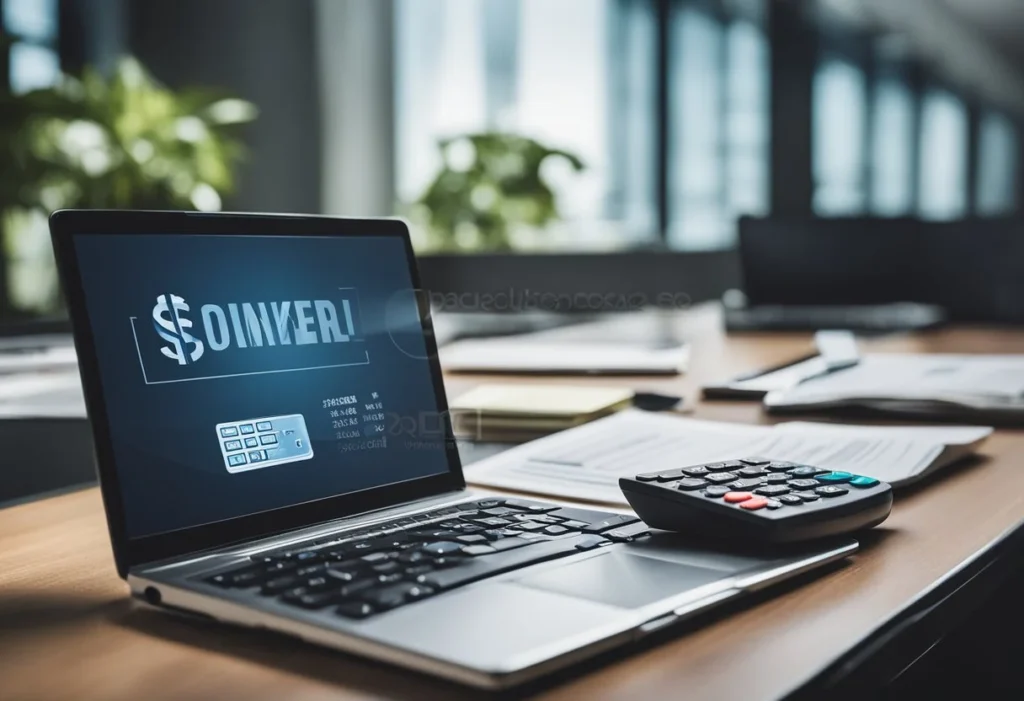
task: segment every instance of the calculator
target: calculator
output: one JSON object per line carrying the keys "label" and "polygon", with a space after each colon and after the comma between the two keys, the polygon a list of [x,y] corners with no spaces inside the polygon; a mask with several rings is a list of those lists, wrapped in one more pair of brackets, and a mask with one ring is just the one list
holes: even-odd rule
{"label": "calculator", "polygon": [[243,472],[313,458],[313,452],[304,418],[301,414],[271,416],[216,424],[216,435],[225,466],[229,473]]}
{"label": "calculator", "polygon": [[888,517],[893,502],[891,486],[875,478],[803,464],[760,457],[751,457],[737,460],[721,461],[652,473],[643,473],[631,478],[621,478],[619,483],[624,495],[638,516],[650,527],[716,539],[729,539],[770,544],[791,543],[848,533],[878,525]]}

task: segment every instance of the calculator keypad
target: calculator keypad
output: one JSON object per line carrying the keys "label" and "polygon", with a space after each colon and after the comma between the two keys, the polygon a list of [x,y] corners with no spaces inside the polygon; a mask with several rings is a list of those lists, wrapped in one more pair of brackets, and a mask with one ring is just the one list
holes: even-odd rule
{"label": "calculator keypad", "polygon": [[877,479],[840,471],[835,471],[784,461],[773,461],[767,458],[753,457],[734,461],[723,461],[636,476],[637,480],[701,497],[713,501],[718,500],[746,511],[757,513],[806,508],[808,504],[843,497],[854,491],[866,490],[881,484]]}
{"label": "calculator keypad", "polygon": [[227,472],[235,473],[309,459],[314,456],[307,428],[303,416],[299,414],[286,415],[221,423],[216,425],[216,436]]}

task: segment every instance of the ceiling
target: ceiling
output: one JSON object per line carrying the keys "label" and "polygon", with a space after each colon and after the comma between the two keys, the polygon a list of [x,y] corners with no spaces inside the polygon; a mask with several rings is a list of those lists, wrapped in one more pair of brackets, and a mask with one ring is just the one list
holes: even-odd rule
{"label": "ceiling", "polygon": [[949,10],[960,19],[974,26],[978,32],[994,43],[1002,53],[1024,66],[1024,44],[1021,40],[1024,35],[1024,0],[933,0],[946,6]]}

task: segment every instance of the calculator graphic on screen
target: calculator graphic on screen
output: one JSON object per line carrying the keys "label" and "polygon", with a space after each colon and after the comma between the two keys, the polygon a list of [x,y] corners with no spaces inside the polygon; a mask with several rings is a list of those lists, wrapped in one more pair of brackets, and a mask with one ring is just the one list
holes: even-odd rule
{"label": "calculator graphic on screen", "polygon": [[301,414],[264,417],[216,424],[217,438],[227,471],[233,474],[313,458],[313,452],[304,418]]}

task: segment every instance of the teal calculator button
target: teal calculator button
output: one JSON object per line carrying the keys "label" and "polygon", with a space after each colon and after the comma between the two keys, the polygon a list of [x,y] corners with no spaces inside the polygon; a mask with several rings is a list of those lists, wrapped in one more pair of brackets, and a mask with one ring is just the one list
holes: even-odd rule
{"label": "teal calculator button", "polygon": [[860,488],[870,488],[880,483],[878,479],[862,476],[855,476],[848,482],[853,486]]}
{"label": "teal calculator button", "polygon": [[835,471],[833,472],[817,475],[815,479],[825,483],[843,483],[848,482],[856,476],[847,472]]}

